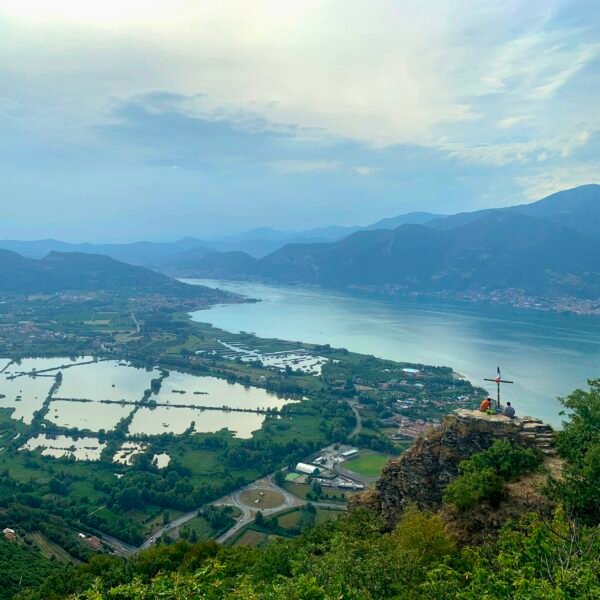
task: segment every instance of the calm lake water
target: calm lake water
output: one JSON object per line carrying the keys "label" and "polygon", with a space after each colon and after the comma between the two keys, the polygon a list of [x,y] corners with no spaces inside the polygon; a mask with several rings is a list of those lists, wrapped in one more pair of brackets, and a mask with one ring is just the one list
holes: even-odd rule
{"label": "calm lake water", "polygon": [[578,387],[585,387],[588,378],[600,377],[600,319],[523,310],[482,304],[377,297],[373,295],[294,287],[210,280],[185,280],[240,293],[263,301],[255,304],[225,305],[194,313],[193,318],[233,332],[246,331],[262,336],[332,345],[395,360],[449,366],[464,374],[475,384],[485,386],[484,377],[495,377],[497,365],[501,365],[503,377],[516,382],[503,387],[503,399],[511,401],[519,414],[535,415],[555,425],[561,424],[559,397]]}

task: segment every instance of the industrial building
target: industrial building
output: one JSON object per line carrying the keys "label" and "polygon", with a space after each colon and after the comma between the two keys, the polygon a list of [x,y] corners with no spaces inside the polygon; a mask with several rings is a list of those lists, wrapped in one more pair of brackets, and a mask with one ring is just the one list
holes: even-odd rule
{"label": "industrial building", "polygon": [[295,470],[299,473],[310,475],[319,475],[319,469],[317,466],[300,462],[296,466]]}

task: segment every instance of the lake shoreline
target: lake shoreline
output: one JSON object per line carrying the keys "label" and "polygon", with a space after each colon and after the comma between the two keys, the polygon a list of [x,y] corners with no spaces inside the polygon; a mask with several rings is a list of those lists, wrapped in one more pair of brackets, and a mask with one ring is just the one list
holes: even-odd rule
{"label": "lake shoreline", "polygon": [[505,378],[514,380],[516,384],[503,386],[502,398],[513,403],[520,415],[535,415],[560,428],[562,406],[558,400],[578,388],[586,388],[587,380],[596,376],[600,370],[600,321],[595,317],[516,308],[510,306],[431,298],[408,298],[370,294],[362,290],[334,290],[306,286],[274,285],[202,279],[195,282],[261,298],[261,302],[250,305],[223,306],[191,314],[194,320],[211,323],[216,327],[233,332],[251,331],[262,337],[304,341],[310,344],[325,344],[394,361],[451,366],[454,371],[466,376],[472,384],[486,387],[485,378],[495,377],[498,364]]}
{"label": "lake shoreline", "polygon": [[[548,298],[528,295],[517,289],[498,290],[487,292],[482,291],[464,292],[453,292],[444,290],[437,292],[426,292],[408,291],[402,286],[396,284],[370,285],[325,286],[317,283],[295,282],[280,282],[257,278],[239,279],[233,279],[220,280],[237,284],[260,284],[270,286],[285,286],[327,291],[352,292],[361,292],[385,298],[447,300],[469,304],[496,305],[525,310],[546,313],[567,314],[586,317],[600,317],[600,298],[594,299],[584,299],[569,297]],[[188,283],[212,278],[206,276],[196,277],[187,277],[176,277],[181,282]],[[248,302],[260,302],[260,299],[248,298]],[[210,310],[212,306],[208,306],[204,310]]]}

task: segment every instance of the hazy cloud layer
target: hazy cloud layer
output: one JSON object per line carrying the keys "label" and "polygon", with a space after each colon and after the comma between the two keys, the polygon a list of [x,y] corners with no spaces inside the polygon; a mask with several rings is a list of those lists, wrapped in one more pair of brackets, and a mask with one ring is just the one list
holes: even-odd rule
{"label": "hazy cloud layer", "polygon": [[5,0],[0,6],[0,190],[2,201],[1,237],[61,237],[71,239],[169,238],[269,225],[288,228],[363,223],[411,210],[449,211],[520,202],[568,186],[600,180],[598,133],[600,126],[596,102],[600,88],[600,9],[594,1],[427,2],[397,1],[193,1],[107,0],[97,3],[68,0]]}

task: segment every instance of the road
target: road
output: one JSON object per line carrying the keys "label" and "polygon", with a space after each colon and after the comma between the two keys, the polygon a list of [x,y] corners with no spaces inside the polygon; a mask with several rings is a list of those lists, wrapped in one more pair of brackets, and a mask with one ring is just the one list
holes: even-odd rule
{"label": "road", "polygon": [[14,363],[14,362],[15,361],[11,360],[0,370],[0,374],[4,373],[4,372],[8,367]]}
{"label": "road", "polygon": [[103,543],[110,547],[117,555],[124,556],[129,556],[133,554],[139,549],[111,536],[102,534],[104,535],[99,536]]}
{"label": "road", "polygon": [[[280,493],[284,498],[284,504],[272,509],[266,509],[262,510],[263,516],[271,516],[278,513],[293,507],[303,505],[305,502],[283,489],[276,486],[272,480],[271,475],[237,490],[230,495],[221,498],[211,503],[217,506],[224,506],[228,505],[236,507],[242,511],[242,515],[235,525],[216,540],[221,542],[221,539],[228,539],[236,532],[254,519],[255,515],[258,511],[246,505],[241,501],[240,497],[243,492],[254,489],[272,489]],[[176,528],[180,527],[197,516],[199,508],[190,512],[180,516],[167,524],[151,535],[138,549],[143,550],[149,548],[163,535]]]}
{"label": "road", "polygon": [[[280,487],[275,484],[270,474],[268,477],[257,481],[234,492],[230,497],[229,505],[235,506],[242,511],[242,515],[238,520],[235,525],[220,536],[217,540],[220,543],[224,543],[231,538],[240,530],[254,520],[256,513],[260,510],[265,517],[270,517],[293,508],[303,506],[306,502]],[[270,489],[282,495],[285,501],[279,506],[269,509],[255,509],[248,506],[242,502],[240,497],[243,492],[253,490],[253,489],[260,490]]]}
{"label": "road", "polygon": [[356,406],[357,403],[354,401],[348,401],[349,405],[354,413],[356,420],[356,425],[355,427],[349,436],[349,438],[353,438],[361,432],[362,428],[362,419],[360,414]]}
{"label": "road", "polygon": [[139,323],[136,317],[135,313],[131,313],[131,317],[135,325],[137,334],[139,335],[141,330],[140,324]]}
{"label": "road", "polygon": [[137,550],[143,550],[148,548],[154,544],[162,535],[167,533],[171,530],[183,525],[197,516],[199,508],[180,516],[173,520],[151,535]]}
{"label": "road", "polygon": [[[256,513],[260,510],[265,517],[271,517],[294,508],[299,508],[309,503],[305,500],[300,498],[274,483],[273,473],[211,503],[216,506],[234,506],[240,510],[242,514],[233,526],[215,540],[222,545],[255,519]],[[107,536],[103,536],[102,540],[119,554],[130,555],[150,547],[165,534],[174,529],[180,527],[197,516],[199,508],[177,518],[162,527],[143,542],[139,549]],[[283,503],[276,507],[268,509],[258,509],[244,504],[241,499],[242,494],[253,489],[260,490],[271,490],[279,493],[284,499]],[[346,510],[346,506],[341,504],[322,502],[311,502],[315,507],[336,510]]]}

